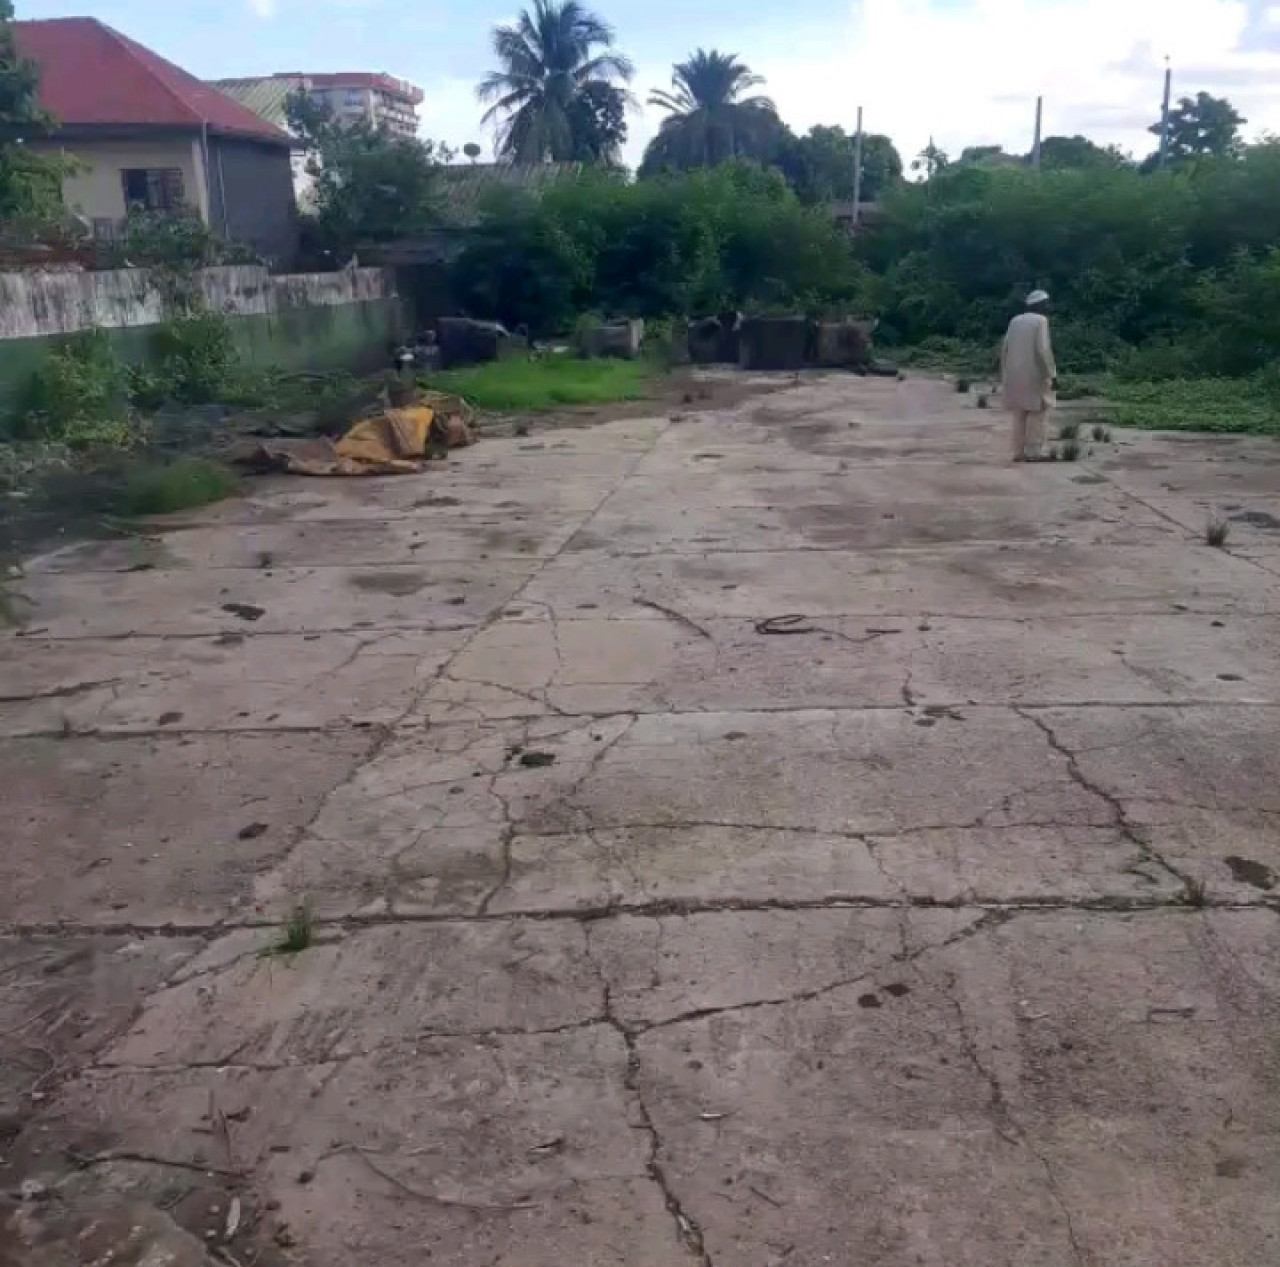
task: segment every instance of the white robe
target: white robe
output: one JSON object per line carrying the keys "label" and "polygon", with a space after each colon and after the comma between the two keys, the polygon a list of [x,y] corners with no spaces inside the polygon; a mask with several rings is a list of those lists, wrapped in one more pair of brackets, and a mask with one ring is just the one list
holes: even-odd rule
{"label": "white robe", "polygon": [[1051,344],[1048,319],[1041,313],[1025,312],[1012,319],[1002,347],[1002,400],[1005,408],[1013,412],[1040,413],[1056,404],[1052,384],[1057,372]]}

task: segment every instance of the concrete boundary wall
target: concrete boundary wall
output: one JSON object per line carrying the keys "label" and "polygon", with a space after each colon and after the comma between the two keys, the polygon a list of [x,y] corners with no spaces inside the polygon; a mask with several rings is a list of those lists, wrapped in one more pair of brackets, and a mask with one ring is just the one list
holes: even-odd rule
{"label": "concrete boundary wall", "polygon": [[[242,360],[258,366],[278,365],[288,370],[367,369],[384,363],[388,344],[401,334],[402,314],[393,270],[370,268],[319,274],[273,275],[259,265],[210,267],[197,275],[207,310],[228,315]],[[0,414],[17,407],[48,352],[71,334],[96,327],[107,330],[120,357],[131,364],[147,360],[155,328],[166,319],[162,297],[145,268],[94,272],[65,270],[0,272]]]}

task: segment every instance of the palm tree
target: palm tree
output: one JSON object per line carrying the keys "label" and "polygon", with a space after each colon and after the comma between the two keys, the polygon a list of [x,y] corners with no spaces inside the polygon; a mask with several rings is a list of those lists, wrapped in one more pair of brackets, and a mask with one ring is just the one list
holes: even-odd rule
{"label": "palm tree", "polygon": [[673,66],[672,91],[655,90],[650,94],[649,103],[669,112],[646,157],[646,165],[684,168],[714,165],[735,156],[766,159],[775,145],[781,127],[773,101],[762,95],[744,95],[765,82],[734,55],[697,49],[688,60]]}
{"label": "palm tree", "polygon": [[491,43],[502,68],[488,73],[477,89],[479,100],[490,104],[483,121],[497,123],[497,154],[521,164],[576,159],[591,142],[579,134],[592,126],[593,110],[584,106],[612,93],[624,106],[629,99],[619,84],[630,80],[633,70],[630,60],[612,50],[615,34],[607,23],[574,0],[535,0],[512,24],[495,27]]}

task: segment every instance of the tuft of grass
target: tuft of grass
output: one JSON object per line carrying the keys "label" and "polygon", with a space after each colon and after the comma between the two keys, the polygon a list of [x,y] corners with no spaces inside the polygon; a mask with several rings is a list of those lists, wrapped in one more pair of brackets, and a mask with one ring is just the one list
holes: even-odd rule
{"label": "tuft of grass", "polygon": [[1111,433],[1106,427],[1100,424],[1095,424],[1092,429],[1092,435],[1094,440],[1098,442],[1110,442],[1111,438]]}
{"label": "tuft of grass", "polygon": [[985,393],[978,396],[976,404],[977,408],[985,410],[989,408],[989,398]]}
{"label": "tuft of grass", "polygon": [[1230,531],[1230,524],[1226,519],[1218,515],[1212,515],[1207,523],[1205,533],[1205,541],[1208,546],[1221,549],[1226,546]]}
{"label": "tuft of grass", "polygon": [[239,488],[236,478],[225,466],[205,458],[187,457],[166,463],[152,462],[138,464],[130,470],[114,499],[112,508],[115,513],[128,518],[172,513],[213,503],[235,495]]}
{"label": "tuft of grass", "polygon": [[959,377],[956,382],[956,390],[958,394],[968,394],[971,389],[971,381],[966,377]]}
{"label": "tuft of grass", "polygon": [[260,952],[260,957],[271,957],[297,955],[308,949],[315,943],[315,917],[310,903],[305,900],[296,905],[282,929],[278,938]]}
{"label": "tuft of grass", "polygon": [[1185,905],[1195,908],[1203,908],[1207,903],[1207,893],[1206,882],[1202,879],[1187,879],[1185,883],[1186,889],[1184,896]]}
{"label": "tuft of grass", "polygon": [[1078,440],[1072,438],[1067,440],[1061,445],[1060,454],[1061,460],[1069,462],[1075,462],[1081,457],[1081,447]]}
{"label": "tuft of grass", "polygon": [[1078,421],[1073,420],[1063,423],[1059,428],[1059,439],[1066,441],[1078,439],[1080,429],[1080,425]]}
{"label": "tuft of grass", "polygon": [[654,369],[642,361],[606,359],[585,360],[570,356],[559,355],[533,359],[511,359],[435,374],[423,382],[426,387],[459,395],[481,410],[515,413],[547,411],[575,405],[595,405],[643,399]]}

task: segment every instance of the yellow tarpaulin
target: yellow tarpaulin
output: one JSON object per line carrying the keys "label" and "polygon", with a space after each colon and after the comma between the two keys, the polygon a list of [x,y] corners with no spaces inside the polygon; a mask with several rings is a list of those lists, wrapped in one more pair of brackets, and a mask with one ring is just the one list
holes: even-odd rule
{"label": "yellow tarpaulin", "polygon": [[472,443],[473,410],[461,398],[440,393],[423,393],[418,403],[401,409],[389,409],[356,423],[336,442],[324,438],[263,440],[245,458],[251,465],[315,476],[352,476],[412,473],[422,470],[427,462],[444,456],[447,450]]}

